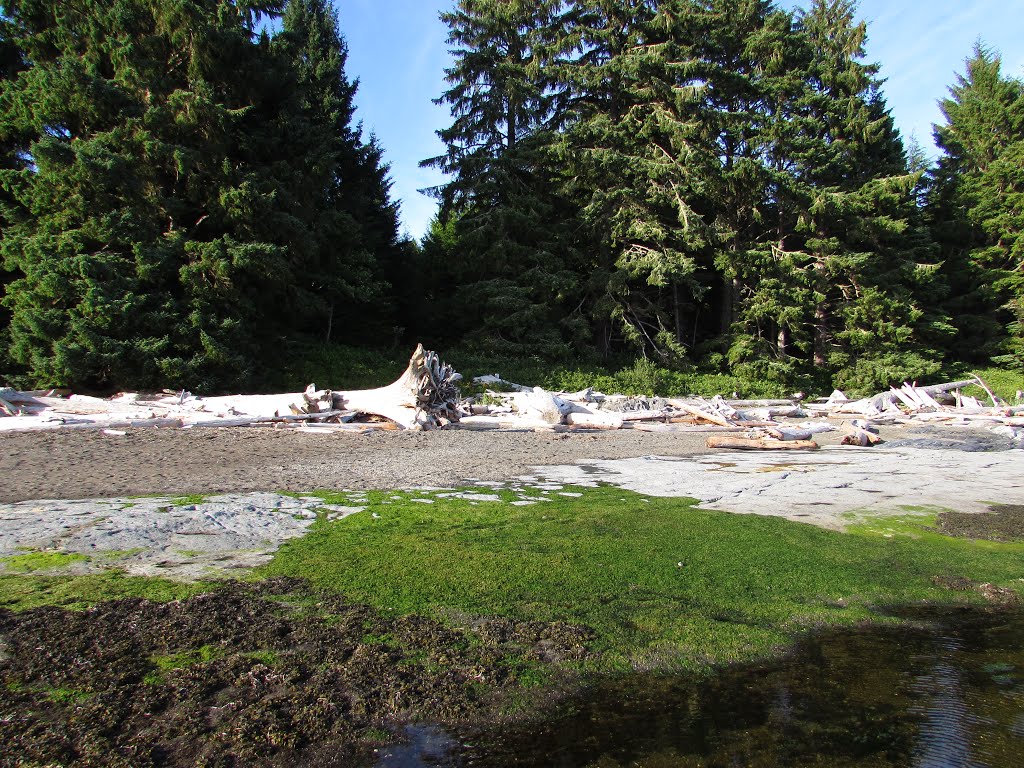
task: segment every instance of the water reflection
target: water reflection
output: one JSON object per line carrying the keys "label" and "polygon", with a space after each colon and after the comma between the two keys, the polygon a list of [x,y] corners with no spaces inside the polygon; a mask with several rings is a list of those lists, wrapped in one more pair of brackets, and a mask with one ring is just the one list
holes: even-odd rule
{"label": "water reflection", "polygon": [[548,768],[702,768],[742,766],[854,766],[878,768],[1018,768],[1024,761],[1024,614],[962,613],[914,616],[925,624],[917,629],[879,629],[827,634],[806,640],[790,658],[770,665],[726,670],[708,681],[696,682],[674,677],[636,676],[605,683],[566,703],[542,721],[462,735],[462,752],[418,757],[407,753],[407,761],[388,766],[534,766]]}

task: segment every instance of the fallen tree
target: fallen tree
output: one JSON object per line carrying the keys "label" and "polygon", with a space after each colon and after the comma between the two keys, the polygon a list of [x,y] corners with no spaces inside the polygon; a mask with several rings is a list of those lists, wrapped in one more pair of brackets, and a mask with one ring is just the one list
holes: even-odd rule
{"label": "fallen tree", "polygon": [[462,377],[434,353],[418,345],[402,375],[390,385],[376,389],[343,391],[319,390],[312,384],[302,393],[199,397],[185,391],[172,395],[162,394],[151,398],[131,392],[108,399],[80,396],[58,397],[52,392],[21,392],[5,389],[2,396],[5,417],[0,418],[0,430],[17,430],[67,428],[160,427],[252,426],[259,425],[296,426],[313,424],[340,425],[362,419],[382,419],[384,427],[419,430],[445,426],[458,419],[460,394],[456,384]]}

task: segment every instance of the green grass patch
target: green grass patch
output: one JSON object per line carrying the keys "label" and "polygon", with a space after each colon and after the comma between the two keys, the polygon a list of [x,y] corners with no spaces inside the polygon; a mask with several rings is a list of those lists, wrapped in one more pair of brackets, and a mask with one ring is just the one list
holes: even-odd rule
{"label": "green grass patch", "polygon": [[203,503],[207,500],[208,496],[201,494],[188,494],[183,496],[174,497],[171,501],[172,506],[177,507],[182,507],[199,505]]}
{"label": "green grass patch", "polygon": [[244,654],[244,655],[265,665],[265,666],[272,667],[276,665],[280,662],[280,654],[272,650],[258,650]]}
{"label": "green grass patch", "polygon": [[46,697],[55,703],[64,704],[73,704],[83,701],[94,694],[87,691],[63,687],[56,687],[45,690]]}
{"label": "green grass patch", "polygon": [[788,642],[794,632],[816,625],[852,624],[873,616],[872,607],[921,601],[982,601],[972,593],[952,593],[933,584],[933,577],[954,575],[1019,588],[1024,574],[1024,544],[988,545],[946,537],[927,529],[928,518],[890,523],[914,529],[914,535],[887,535],[867,525],[842,534],[780,519],[700,510],[687,500],[650,498],[608,487],[585,490],[579,499],[552,495],[547,503],[517,508],[507,503],[438,498],[430,505],[412,502],[410,494],[370,493],[370,509],[339,522],[318,521],[305,537],[286,543],[261,574],[299,576],[394,614],[422,613],[458,621],[479,615],[501,615],[519,619],[581,623],[596,629],[604,668],[703,668],[708,664],[759,657]]}
{"label": "green grass patch", "polygon": [[75,563],[87,562],[90,557],[76,553],[50,552],[27,552],[27,553],[0,558],[0,563],[3,563],[8,573],[30,573],[40,571],[47,571],[65,568]]}
{"label": "green grass patch", "polygon": [[224,655],[223,649],[212,645],[204,645],[197,648],[186,650],[172,654],[152,656],[150,660],[157,670],[165,672],[186,668],[194,665],[211,661]]}
{"label": "green grass patch", "polygon": [[136,597],[163,602],[186,598],[209,590],[216,585],[212,582],[183,583],[157,578],[129,576],[117,571],[109,571],[104,573],[69,577],[22,575],[0,575],[0,607],[20,611],[50,605],[79,610],[107,600]]}
{"label": "green grass patch", "polygon": [[223,648],[211,645],[204,645],[197,648],[184,650],[173,654],[150,656],[150,662],[155,668],[145,676],[144,683],[151,685],[160,685],[166,682],[168,673],[178,670],[209,662],[227,655]]}

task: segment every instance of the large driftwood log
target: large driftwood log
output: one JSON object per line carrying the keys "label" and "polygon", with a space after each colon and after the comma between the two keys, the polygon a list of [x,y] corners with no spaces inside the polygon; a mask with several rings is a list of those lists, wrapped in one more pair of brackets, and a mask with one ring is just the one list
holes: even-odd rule
{"label": "large driftwood log", "polygon": [[433,428],[458,419],[458,404],[459,394],[457,383],[462,378],[451,366],[441,361],[436,353],[424,350],[422,344],[417,346],[406,370],[400,378],[390,385],[378,389],[335,392],[334,407],[383,417],[406,429],[420,430]]}
{"label": "large driftwood log", "polygon": [[712,435],[706,439],[707,448],[721,448],[755,450],[812,450],[820,447],[814,440],[803,440],[783,441],[772,439],[761,439],[721,436]]}

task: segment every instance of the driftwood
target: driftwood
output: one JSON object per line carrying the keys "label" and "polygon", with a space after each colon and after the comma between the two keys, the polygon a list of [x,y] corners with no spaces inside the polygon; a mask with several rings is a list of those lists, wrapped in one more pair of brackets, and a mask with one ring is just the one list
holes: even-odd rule
{"label": "driftwood", "polygon": [[[906,385],[900,391],[904,392],[908,389],[930,396],[962,389],[972,385],[977,385],[981,380],[976,377],[973,379],[921,387]],[[894,404],[898,397],[894,388],[887,392],[882,392],[867,400],[875,409],[882,410],[888,404]],[[856,401],[855,405],[866,401]]]}
{"label": "driftwood", "polygon": [[458,372],[420,345],[414,353],[405,372],[389,386],[376,389],[339,392],[318,389],[312,384],[302,393],[201,398],[185,392],[147,398],[131,392],[109,399],[76,396],[56,397],[54,392],[20,392],[4,389],[0,408],[11,411],[10,416],[0,419],[1,430],[168,427],[285,425],[301,423],[348,422],[360,417],[384,419],[388,422],[372,425],[375,429],[427,429],[447,424],[459,418]]}
{"label": "driftwood", "polygon": [[571,426],[605,430],[615,430],[623,428],[624,424],[624,419],[623,415],[615,413],[577,413],[573,412],[566,416],[566,423]]}
{"label": "driftwood", "polygon": [[335,405],[351,411],[382,416],[403,428],[418,430],[438,427],[459,419],[458,403],[459,395],[457,384],[461,377],[451,366],[441,361],[436,353],[424,350],[422,345],[418,345],[404,374],[389,386],[377,389],[335,392]]}
{"label": "driftwood", "polygon": [[750,450],[814,450],[820,447],[814,440],[799,440],[785,441],[768,438],[745,438],[713,435],[706,439],[707,448],[720,448]]}

